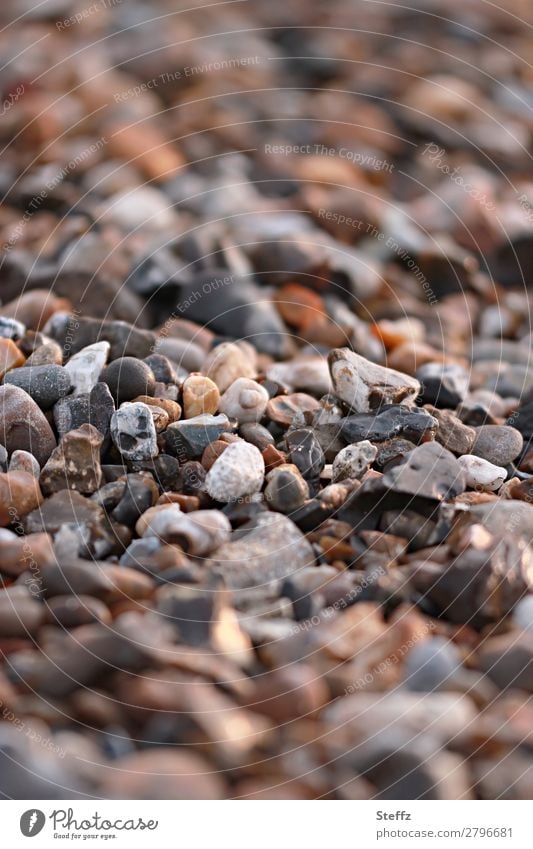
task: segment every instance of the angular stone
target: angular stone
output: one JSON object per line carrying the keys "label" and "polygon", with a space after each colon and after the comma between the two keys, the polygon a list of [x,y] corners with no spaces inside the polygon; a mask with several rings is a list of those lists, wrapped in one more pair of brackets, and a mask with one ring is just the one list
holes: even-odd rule
{"label": "angular stone", "polygon": [[111,436],[114,443],[121,455],[130,461],[137,462],[153,458],[158,454],[157,435],[150,407],[141,403],[125,403],[113,413],[110,426]]}
{"label": "angular stone", "polygon": [[463,401],[468,393],[469,383],[469,376],[466,370],[460,366],[454,364],[438,363],[427,363],[417,370],[416,377],[420,382],[422,387],[421,392],[424,403],[433,404],[439,407],[454,408]]}
{"label": "angular stone", "polygon": [[438,429],[435,435],[435,440],[456,455],[460,455],[472,453],[472,449],[475,439],[476,433],[475,429],[464,424],[458,417],[448,410],[440,410],[430,405],[425,405],[424,409],[438,421]]}
{"label": "angular stone", "polygon": [[99,381],[100,375],[108,359],[110,347],[109,342],[101,341],[90,345],[82,349],[68,360],[64,367],[68,372],[73,388],[74,395],[89,393]]}
{"label": "angular stone", "polygon": [[395,436],[402,435],[407,439],[417,443],[423,438],[430,438],[435,435],[438,425],[437,419],[429,415],[424,409],[410,409],[406,406],[396,405],[387,405],[374,413],[366,414],[355,414],[343,419],[339,427],[340,432],[345,440],[350,443],[356,443],[366,439],[372,442],[379,442],[391,439]]}
{"label": "angular stone", "polygon": [[33,454],[42,467],[56,446],[56,441],[52,430],[42,411],[29,395],[18,387],[10,385],[0,386],[0,441],[10,453],[18,449],[26,450]]}
{"label": "angular stone", "polygon": [[276,513],[269,512],[259,515],[256,519],[233,534],[233,538],[214,552],[206,564],[208,568],[220,573],[228,587],[234,589],[264,585],[272,581],[285,578],[303,568],[315,564],[315,557],[312,547],[298,528],[289,518]]}
{"label": "angular stone", "polygon": [[334,393],[347,405],[356,412],[367,412],[384,404],[397,404],[406,399],[414,399],[420,393],[420,383],[415,378],[392,369],[377,365],[347,348],[331,350],[328,358]]}
{"label": "angular stone", "polygon": [[63,489],[73,490],[87,495],[92,493],[100,487],[102,480],[102,472],[100,464],[100,449],[104,438],[97,429],[89,424],[83,424],[79,428],[66,433],[62,438],[59,445],[52,453],[42,470],[40,477],[40,482],[43,493],[48,496]]}
{"label": "angular stone", "polygon": [[90,392],[67,397],[58,401],[54,407],[54,422],[60,437],[84,424],[91,424],[99,431],[104,438],[104,447],[108,443],[111,417],[116,408],[107,384],[97,383]]}
{"label": "angular stone", "polygon": [[300,428],[298,429],[289,431],[285,439],[287,447],[287,451],[290,462],[296,465],[303,477],[307,480],[313,480],[318,478],[325,464],[325,456],[319,441],[311,428]]}
{"label": "angular stone", "polygon": [[219,438],[221,434],[231,428],[227,416],[221,414],[216,416],[202,415],[170,424],[165,434],[165,443],[168,453],[177,457],[181,462],[201,456],[207,445]]}
{"label": "angular stone", "polygon": [[334,458],[332,469],[332,477],[333,483],[347,479],[360,479],[376,458],[378,451],[377,447],[367,440],[347,446]]}

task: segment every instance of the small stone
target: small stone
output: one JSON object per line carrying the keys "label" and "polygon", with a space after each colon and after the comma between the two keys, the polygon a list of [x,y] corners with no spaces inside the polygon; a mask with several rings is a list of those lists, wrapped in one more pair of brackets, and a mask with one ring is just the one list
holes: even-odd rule
{"label": "small stone", "polygon": [[309,497],[309,487],[296,466],[288,463],[279,465],[270,471],[267,476],[267,484],[264,491],[264,496],[272,510],[285,514],[288,514],[302,506]]}
{"label": "small stone", "polygon": [[523,436],[516,428],[503,425],[483,425],[475,429],[475,441],[471,453],[486,460],[495,465],[504,467],[509,465],[521,453],[523,446]]}
{"label": "small stone", "polygon": [[417,408],[413,409],[400,405],[387,405],[375,413],[351,415],[345,418],[338,427],[344,439],[350,443],[356,443],[363,440],[369,440],[373,442],[381,442],[400,435],[413,442],[417,442],[423,439],[431,439],[436,434],[438,425],[437,419],[429,415],[425,410]]}
{"label": "small stone", "polygon": [[333,461],[332,472],[332,481],[336,482],[347,479],[360,479],[375,460],[378,452],[377,447],[367,440],[347,446],[340,451]]}
{"label": "small stone", "polygon": [[59,445],[53,452],[42,470],[40,477],[41,489],[46,496],[63,489],[74,490],[83,494],[91,494],[100,487],[102,480],[102,472],[100,464],[100,450],[103,438],[97,429],[89,424],[83,424],[78,428],[67,433],[62,438]]}
{"label": "small stone", "polygon": [[464,472],[458,460],[451,453],[435,442],[427,442],[414,449],[401,464],[395,466],[387,471],[383,476],[382,481],[385,486],[394,492],[414,496],[432,499],[439,501],[453,498],[462,493],[466,485]]}
{"label": "small stone", "polygon": [[264,416],[269,400],[268,392],[262,385],[248,378],[238,378],[224,393],[220,399],[219,408],[220,412],[225,414],[231,419],[236,419],[240,424],[260,421]]}
{"label": "small stone", "polygon": [[390,467],[403,461],[403,458],[415,448],[415,444],[401,437],[395,437],[395,438],[378,443],[377,447],[378,451],[374,463],[375,468],[380,471],[385,471]]}
{"label": "small stone", "polygon": [[42,410],[49,410],[61,398],[69,394],[72,388],[70,376],[66,369],[58,365],[43,365],[18,368],[6,375],[3,383],[17,386],[29,394]]}
{"label": "small stone", "polygon": [[45,607],[34,599],[26,587],[20,586],[13,586],[6,589],[0,590],[0,637],[29,637],[35,634],[45,619]]}
{"label": "small stone", "polygon": [[406,399],[414,399],[420,393],[420,383],[415,378],[392,369],[377,365],[347,348],[331,350],[328,359],[335,395],[356,412],[367,412],[384,404],[397,404]]}
{"label": "small stone", "polygon": [[529,543],[533,543],[533,505],[523,501],[498,499],[484,503],[476,504],[470,507],[470,513],[476,522],[481,522],[494,536],[505,536],[510,533],[515,538],[522,539]]}
{"label": "small stone", "polygon": [[475,438],[476,433],[475,429],[464,424],[458,417],[448,410],[440,410],[430,405],[427,405],[423,408],[438,421],[438,429],[435,435],[435,440],[456,455],[461,455],[471,453]]}
{"label": "small stone", "polygon": [[201,415],[214,415],[218,409],[220,398],[220,393],[218,387],[214,381],[209,378],[202,375],[198,375],[192,374],[184,381],[182,389],[183,393],[183,399],[184,415],[187,420]]}
{"label": "small stone", "polygon": [[25,362],[25,358],[22,352],[12,340],[8,338],[4,338],[0,337],[0,379],[3,379],[6,374],[12,369],[22,366]]}
{"label": "small stone", "polygon": [[207,356],[202,369],[205,373],[217,386],[221,393],[225,392],[237,379],[243,377],[255,380],[257,373],[254,361],[239,344],[231,342],[224,342],[213,349]]}
{"label": "small stone", "polygon": [[130,461],[135,462],[146,460],[153,458],[158,454],[157,435],[150,408],[146,405],[141,403],[125,403],[112,414],[110,429],[113,442],[123,457]]}
{"label": "small stone", "polygon": [[19,536],[11,531],[3,528],[0,531],[0,544],[2,551],[2,556],[0,564],[0,572],[14,578],[27,571],[30,560],[39,569],[49,565],[55,562],[55,556],[52,543],[52,538],[46,533],[27,534],[23,536]]}
{"label": "small stone", "polygon": [[15,450],[10,459],[8,471],[10,472],[17,471],[22,471],[32,475],[34,478],[39,479],[40,473],[40,466],[36,459],[30,452],[22,450]]}
{"label": "small stone", "polygon": [[320,403],[313,397],[304,393],[293,393],[295,394],[283,396],[282,395],[272,398],[267,405],[267,415],[270,420],[278,423],[284,426],[289,426],[292,422],[294,417],[299,413],[309,411],[316,411],[320,409]]}
{"label": "small stone", "polygon": [[47,600],[47,619],[48,623],[66,628],[74,628],[95,622],[102,622],[110,626],[112,617],[108,607],[99,599],[84,594],[75,596],[69,595],[59,595]]}
{"label": "small stone", "polygon": [[73,391],[75,395],[86,393],[90,393],[91,391],[99,381],[100,375],[106,363],[109,354],[110,346],[109,342],[105,341],[100,341],[83,348],[77,353],[72,356],[69,361],[65,364],[65,368],[68,372],[73,386]]}
{"label": "small stone", "polygon": [[422,387],[421,391],[423,402],[446,408],[454,408],[463,401],[468,393],[469,383],[469,376],[466,370],[459,365],[442,363],[426,363],[417,370],[416,377],[420,382]]}
{"label": "small stone", "polygon": [[530,631],[533,631],[533,595],[528,595],[519,601],[513,612],[513,621],[518,628]]}
{"label": "small stone", "polygon": [[513,632],[486,640],[482,645],[479,654],[479,665],[481,669],[500,689],[504,691],[510,688],[514,690],[523,690],[528,693],[533,694],[533,634],[528,631],[520,633]]}
{"label": "small stone", "polygon": [[239,427],[239,435],[246,441],[256,446],[262,451],[269,446],[274,445],[274,438],[268,429],[262,425],[256,422],[246,423]]}
{"label": "small stone", "polygon": [[34,367],[44,365],[62,365],[63,359],[62,348],[55,342],[51,340],[38,346],[31,355],[27,358],[25,365],[27,367]]}
{"label": "small stone", "polygon": [[18,387],[11,385],[0,386],[0,441],[10,453],[18,449],[26,450],[33,454],[42,467],[56,446],[56,441],[52,430],[42,411],[29,395]]}
{"label": "small stone", "polygon": [[107,384],[115,403],[119,405],[126,401],[130,401],[137,396],[142,395],[153,396],[155,387],[156,379],[152,370],[146,362],[127,356],[115,360],[103,369],[99,377],[99,381]]}
{"label": "small stone", "polygon": [[325,464],[325,457],[321,446],[317,438],[312,429],[308,428],[301,428],[289,432],[286,437],[287,451],[290,462],[297,466],[303,477],[307,480],[317,480]]}
{"label": "small stone", "polygon": [[227,586],[231,589],[260,586],[276,580],[283,579],[307,566],[314,566],[315,558],[312,547],[304,535],[289,518],[278,513],[267,512],[261,514],[246,525],[239,528],[238,536],[215,551],[206,566],[222,575]]}
{"label": "small stone", "polygon": [[215,416],[205,414],[170,424],[165,434],[165,443],[167,452],[177,457],[181,462],[201,456],[208,445],[217,439],[231,427],[227,416],[222,414]]}
{"label": "small stone", "polygon": [[26,332],[26,328],[24,324],[16,319],[3,316],[0,316],[0,338],[10,339],[14,341],[18,341],[24,337]]}
{"label": "small stone", "polygon": [[157,504],[147,509],[138,519],[135,526],[136,533],[141,537],[148,536],[163,536],[166,532],[167,527],[177,518],[181,515],[181,508],[179,504],[172,503],[166,504]]}
{"label": "small stone", "polygon": [[135,753],[114,762],[114,770],[105,772],[101,792],[104,798],[119,799],[144,799],[219,800],[225,797],[225,789],[221,777],[212,771],[210,764],[195,754],[181,749],[158,747]]}
{"label": "small stone", "polygon": [[181,406],[176,402],[167,398],[153,397],[142,395],[134,398],[133,401],[143,403],[153,407],[158,407],[166,413],[169,422],[179,421],[181,414]]}
{"label": "small stone", "polygon": [[179,377],[172,363],[167,357],[158,353],[154,353],[144,358],[144,362],[149,366],[153,373],[157,382],[160,382],[166,384],[179,384]]}
{"label": "small stone", "polygon": [[154,536],[167,543],[180,546],[185,553],[198,557],[204,557],[230,540],[231,525],[228,519],[220,510],[201,510],[185,513],[178,510],[166,510],[154,515],[144,535],[144,539]]}
{"label": "small stone", "polygon": [[266,376],[270,380],[286,386],[290,392],[297,392],[310,393],[317,396],[322,396],[331,392],[331,380],[326,357],[318,357],[306,357],[286,363],[275,363],[266,370]]}
{"label": "small stone", "polygon": [[482,458],[471,454],[467,454],[458,458],[458,461],[464,471],[467,487],[484,491],[494,491],[499,489],[507,477],[507,471],[504,467],[497,466]]}
{"label": "small stone", "polygon": [[234,500],[259,491],[263,483],[265,467],[261,453],[256,447],[245,442],[231,443],[210,469],[205,480],[206,491],[215,501],[224,502],[230,502]]}
{"label": "small stone", "polygon": [[442,637],[436,636],[431,639],[423,641],[414,646],[406,657],[404,685],[411,691],[418,692],[430,692],[452,686],[454,677],[461,667],[461,659],[459,651],[451,641]]}
{"label": "small stone", "polygon": [[104,438],[104,446],[107,446],[111,418],[115,410],[115,405],[107,385],[103,383],[97,383],[90,392],[66,397],[59,400],[54,407],[54,422],[60,437],[84,424],[90,424],[97,428]]}

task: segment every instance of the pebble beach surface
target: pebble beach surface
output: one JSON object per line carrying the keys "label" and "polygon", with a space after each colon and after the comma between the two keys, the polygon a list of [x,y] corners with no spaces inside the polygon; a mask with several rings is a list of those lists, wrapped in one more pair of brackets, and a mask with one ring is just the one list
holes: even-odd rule
{"label": "pebble beach surface", "polygon": [[[22,95],[4,106],[0,286],[0,798],[26,799],[528,799],[533,797],[533,380],[531,372],[533,233],[523,198],[531,191],[531,115],[518,104],[526,90],[518,59],[525,48],[519,20],[493,5],[473,2],[469,35],[451,21],[464,4],[431,3],[448,24],[397,5],[334,1],[322,12],[303,3],[225,4],[176,14],[172,2],[111,4],[73,24],[68,2],[33,8],[0,48],[10,69],[6,87],[24,79]],[[495,64],[505,87],[485,72]],[[501,27],[509,50],[497,45]]]}

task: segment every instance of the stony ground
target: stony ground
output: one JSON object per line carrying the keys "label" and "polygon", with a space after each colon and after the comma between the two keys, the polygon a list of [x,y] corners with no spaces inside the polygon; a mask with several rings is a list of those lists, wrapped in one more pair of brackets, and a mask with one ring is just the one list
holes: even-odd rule
{"label": "stony ground", "polygon": [[533,556],[533,390],[530,280],[533,269],[533,214],[530,11],[527,2],[425,2],[418,10],[382,3],[241,3],[194,9],[171,2],[34,3],[6,3],[0,45],[2,90],[0,242],[0,797],[11,798],[529,799],[533,794]]}

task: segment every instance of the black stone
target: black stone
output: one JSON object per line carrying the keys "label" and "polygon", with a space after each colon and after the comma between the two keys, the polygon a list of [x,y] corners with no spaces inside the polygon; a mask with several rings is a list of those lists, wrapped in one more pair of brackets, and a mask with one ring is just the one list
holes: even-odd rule
{"label": "black stone", "polygon": [[215,416],[205,414],[186,420],[175,422],[169,425],[165,433],[165,441],[166,451],[170,454],[177,457],[181,462],[200,457],[207,446],[230,428],[229,418],[223,414]]}
{"label": "black stone", "polygon": [[355,414],[344,419],[339,425],[340,432],[347,443],[358,442],[367,439],[374,442],[379,442],[391,439],[395,436],[401,435],[410,441],[417,442],[423,437],[435,436],[438,426],[438,420],[421,409],[411,409],[402,405],[386,405],[374,413]]}
{"label": "black stone", "polygon": [[52,364],[45,365],[23,367],[11,370],[4,376],[4,383],[17,386],[25,391],[38,405],[43,410],[50,410],[57,401],[70,393],[72,386],[68,371],[61,366]]}
{"label": "black stone", "polygon": [[428,363],[417,369],[416,378],[420,381],[422,388],[422,403],[429,403],[442,408],[454,408],[463,401],[468,392],[469,382],[469,376],[465,369],[458,365],[454,364]]}
{"label": "black stone", "polygon": [[314,433],[312,429],[303,428],[288,432],[286,437],[286,441],[290,462],[297,466],[305,480],[312,480],[318,478],[325,464],[325,456],[319,441]]}
{"label": "black stone", "polygon": [[142,395],[153,396],[155,387],[156,379],[152,369],[144,362],[133,357],[123,357],[113,361],[103,369],[100,375],[100,381],[107,384],[113,398],[118,405]]}

